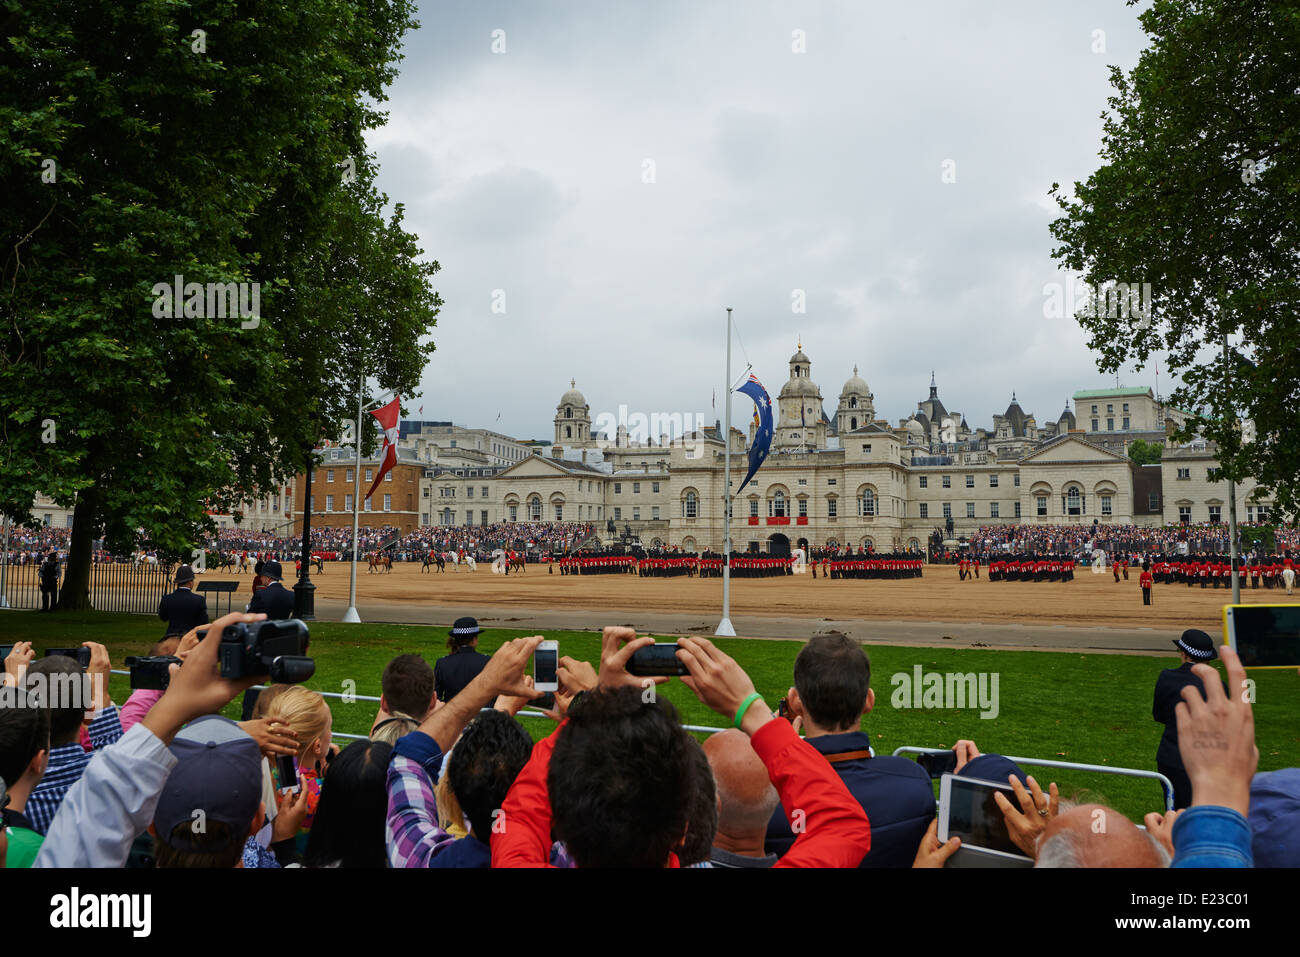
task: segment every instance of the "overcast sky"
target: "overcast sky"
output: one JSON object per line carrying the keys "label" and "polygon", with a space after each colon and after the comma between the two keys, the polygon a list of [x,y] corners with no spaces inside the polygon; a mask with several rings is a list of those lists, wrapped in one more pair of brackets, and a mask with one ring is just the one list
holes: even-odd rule
{"label": "overcast sky", "polygon": [[[927,396],[932,367],[947,408],[965,413],[971,427],[989,426],[1015,393],[1025,411],[1054,422],[1075,389],[1115,386],[1115,377],[1101,375],[1073,318],[1045,318],[1043,285],[1066,280],[1051,258],[1052,182],[1070,186],[1096,169],[1110,65],[1132,69],[1145,42],[1135,12],[1121,0],[877,3],[576,0],[425,0],[389,103],[390,122],[369,139],[381,165],[380,188],[406,205],[408,225],[442,268],[435,285],[445,301],[420,397],[405,401],[410,417],[444,419],[526,438],[551,438],[555,404],[574,378],[593,412],[700,412],[711,422],[724,379],[725,306],[736,310],[735,375],[749,362],[774,399],[788,377],[788,361],[800,338],[830,415],[855,363],[874,394],[877,414],[895,424]],[[1153,370],[1128,370],[1121,384],[1155,386]],[[741,395],[733,413],[744,423],[753,406]],[[1174,386],[1161,371],[1161,394]]]}

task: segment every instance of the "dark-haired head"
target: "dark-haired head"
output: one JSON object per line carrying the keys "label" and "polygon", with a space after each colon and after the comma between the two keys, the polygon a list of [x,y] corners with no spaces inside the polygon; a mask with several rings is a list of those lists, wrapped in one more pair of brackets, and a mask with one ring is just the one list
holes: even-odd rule
{"label": "dark-haired head", "polygon": [[810,639],[799,653],[794,666],[794,681],[802,709],[810,720],[821,728],[831,732],[857,730],[867,705],[870,675],[869,658],[859,643],[844,635],[819,635]]}
{"label": "dark-haired head", "polygon": [[47,708],[34,705],[24,690],[14,687],[0,688],[0,776],[10,789],[15,787],[31,763],[41,751],[48,751],[50,747],[50,713]]}
{"label": "dark-haired head", "polygon": [[483,711],[467,726],[452,751],[447,770],[449,785],[469,822],[473,835],[484,843],[490,843],[495,812],[500,809],[511,786],[531,755],[532,740],[514,718],[502,711]]}
{"label": "dark-haired head", "polygon": [[547,778],[555,832],[580,867],[663,867],[686,835],[694,785],[693,754],[699,749],[681,725],[673,705],[659,698],[646,702],[639,687],[624,687],[587,692],[572,710],[554,748]]}
{"label": "dark-haired head", "polygon": [[310,867],[328,866],[381,868],[388,865],[384,832],[388,803],[386,779],[393,748],[385,743],[359,739],[345,748],[329,763],[304,856],[304,865]]}
{"label": "dark-haired head", "polygon": [[434,671],[423,657],[417,654],[402,654],[392,659],[385,668],[381,680],[381,688],[387,711],[391,714],[400,712],[412,716],[418,721],[422,721],[432,706],[434,693]]}

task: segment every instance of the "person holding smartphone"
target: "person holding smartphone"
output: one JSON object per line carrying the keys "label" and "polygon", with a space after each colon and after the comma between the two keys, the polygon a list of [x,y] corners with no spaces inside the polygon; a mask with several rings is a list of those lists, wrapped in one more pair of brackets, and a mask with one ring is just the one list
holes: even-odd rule
{"label": "person holding smartphone", "polygon": [[1194,664],[1209,662],[1219,658],[1213,641],[1205,632],[1195,629],[1188,629],[1173,643],[1180,653],[1180,667],[1162,671],[1157,681],[1153,704],[1153,719],[1165,726],[1157,751],[1157,770],[1168,778],[1174,787],[1174,809],[1189,807],[1192,797],[1191,782],[1184,767],[1179,748],[1178,730],[1175,718],[1177,705],[1184,700],[1182,693],[1185,687],[1194,686],[1204,695],[1204,687],[1200,678],[1192,672]]}

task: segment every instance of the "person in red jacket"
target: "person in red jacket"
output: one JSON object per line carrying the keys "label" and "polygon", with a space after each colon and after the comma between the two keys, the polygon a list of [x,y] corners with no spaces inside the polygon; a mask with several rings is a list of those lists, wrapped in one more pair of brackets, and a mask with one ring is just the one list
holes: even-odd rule
{"label": "person in red jacket", "polygon": [[[492,867],[543,867],[550,861],[553,833],[578,866],[680,866],[676,851],[685,836],[695,785],[691,749],[698,746],[678,722],[674,708],[654,696],[653,685],[668,678],[639,678],[628,673],[625,665],[636,650],[655,643],[627,628],[605,628],[599,675],[587,663],[561,659],[559,705],[569,698],[566,716],[555,732],[535,745],[531,759],[516,779],[500,809],[504,827],[491,839]],[[776,867],[856,867],[870,849],[870,826],[865,813],[823,756],[799,737],[790,722],[775,718],[740,665],[705,638],[680,638],[677,656],[690,674],[681,680],[706,704],[748,735],[783,803],[801,814],[799,838]]]}
{"label": "person in red jacket", "polygon": [[1152,591],[1154,580],[1149,568],[1149,564],[1143,563],[1142,570],[1139,580],[1143,598],[1143,604],[1148,606],[1152,604]]}

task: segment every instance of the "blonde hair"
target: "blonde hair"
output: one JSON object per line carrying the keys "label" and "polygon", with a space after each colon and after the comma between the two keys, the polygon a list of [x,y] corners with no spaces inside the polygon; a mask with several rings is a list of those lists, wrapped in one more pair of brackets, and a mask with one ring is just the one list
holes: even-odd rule
{"label": "blonde hair", "polygon": [[325,733],[331,717],[328,705],[319,693],[294,684],[277,694],[267,708],[266,717],[287,724],[297,736],[299,746],[298,759],[302,759],[310,747]]}
{"label": "blonde hair", "polygon": [[469,836],[465,823],[465,815],[456,796],[450,786],[447,770],[450,763],[450,749],[444,757],[440,776],[434,788],[435,801],[439,819],[444,830],[458,838]]}
{"label": "blonde hair", "polygon": [[395,745],[399,738],[419,728],[420,722],[408,714],[399,711],[391,713],[384,721],[379,722],[378,726],[369,737],[371,741]]}

